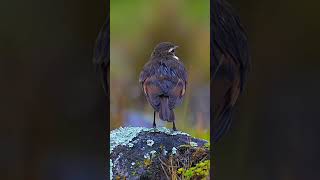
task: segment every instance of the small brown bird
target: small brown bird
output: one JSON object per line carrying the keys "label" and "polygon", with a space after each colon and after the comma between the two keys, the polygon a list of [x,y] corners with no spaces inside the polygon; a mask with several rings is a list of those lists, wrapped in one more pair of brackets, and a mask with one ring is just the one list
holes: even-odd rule
{"label": "small brown bird", "polygon": [[139,81],[141,85],[147,100],[154,109],[154,116],[153,127],[156,128],[155,117],[157,111],[159,114],[159,118],[164,121],[173,122],[173,130],[176,130],[175,121],[175,116],[173,110],[177,105],[181,104],[186,91],[187,81],[187,73],[185,68],[183,64],[179,58],[175,55],[175,51],[178,46],[174,45],[173,43],[167,42],[162,42],[157,45],[154,49],[149,60],[145,65],[140,75]]}

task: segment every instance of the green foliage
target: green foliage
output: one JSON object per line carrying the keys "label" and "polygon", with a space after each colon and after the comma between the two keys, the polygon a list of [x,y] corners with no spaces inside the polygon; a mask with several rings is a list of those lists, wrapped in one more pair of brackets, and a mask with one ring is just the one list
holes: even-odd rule
{"label": "green foliage", "polygon": [[204,147],[208,149],[210,149],[210,142],[209,142],[205,144],[204,143]]}
{"label": "green foliage", "polygon": [[184,168],[180,168],[177,170],[177,174],[179,174],[183,176],[183,178],[190,180],[189,179],[201,178],[205,178],[209,176],[210,166],[210,160],[205,160],[207,161],[200,162],[194,167],[192,167],[186,170]]}
{"label": "green foliage", "polygon": [[144,162],[144,167],[149,167],[152,163],[153,162],[149,159],[145,159]]}

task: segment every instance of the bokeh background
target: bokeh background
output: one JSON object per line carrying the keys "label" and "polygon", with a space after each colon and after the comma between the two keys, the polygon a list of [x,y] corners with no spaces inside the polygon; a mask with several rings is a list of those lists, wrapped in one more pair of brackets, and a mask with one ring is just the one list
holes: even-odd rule
{"label": "bokeh background", "polygon": [[217,180],[293,180],[320,179],[320,147],[319,114],[320,70],[319,41],[320,23],[319,2],[310,0],[303,1],[295,0],[228,0],[238,13],[248,33],[250,49],[252,58],[252,68],[244,94],[240,98],[235,111],[233,124],[230,132],[216,147],[216,170]]}
{"label": "bokeh background", "polygon": [[[188,72],[188,83],[186,95],[182,105],[175,108],[176,124],[178,129],[189,133],[197,137],[209,140],[210,130],[210,44],[210,0],[197,1],[189,0],[163,0],[159,1],[139,0],[134,1],[130,0],[111,0],[110,9],[110,56],[111,60],[110,79],[111,103],[110,112],[110,128],[113,129],[122,126],[135,126],[152,127],[153,117],[153,109],[148,103],[143,94],[139,81],[139,75],[144,65],[149,59],[154,47],[160,42],[169,41],[179,45],[176,54],[183,62]],[[159,120],[158,115],[156,122],[158,126],[166,126],[171,129],[173,124]]]}

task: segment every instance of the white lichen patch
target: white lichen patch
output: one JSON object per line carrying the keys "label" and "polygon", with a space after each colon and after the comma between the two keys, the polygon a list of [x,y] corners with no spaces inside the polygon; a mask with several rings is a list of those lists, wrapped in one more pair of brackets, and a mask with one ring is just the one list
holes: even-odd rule
{"label": "white lichen patch", "polygon": [[130,148],[134,146],[134,144],[132,143],[128,143],[128,147],[130,147]]}
{"label": "white lichen patch", "polygon": [[134,127],[120,127],[120,128],[113,130],[110,134],[110,153],[112,153],[113,149],[119,145],[123,145],[125,146],[129,144],[139,133],[143,131],[146,132],[162,132],[169,135],[183,135],[190,136],[189,134],[179,131],[174,131],[169,129],[165,127],[154,128]]}
{"label": "white lichen patch", "polygon": [[122,156],[124,154],[120,153],[119,153],[118,157],[115,159],[114,163],[117,164],[119,160]]}
{"label": "white lichen patch", "polygon": [[172,149],[172,154],[175,155],[177,151],[177,150],[174,146]]}
{"label": "white lichen patch", "polygon": [[144,131],[153,132],[162,132],[169,135],[183,135],[190,136],[190,135],[184,132],[178,131],[174,131],[169,129],[165,127],[159,127],[157,128],[144,128],[143,132]]}
{"label": "white lichen patch", "polygon": [[152,150],[151,152],[150,150],[151,158],[155,157],[155,155],[156,151],[154,150]]}
{"label": "white lichen patch", "polygon": [[150,159],[150,157],[149,153],[148,153],[144,155],[145,160],[146,159]]}
{"label": "white lichen patch", "polygon": [[147,145],[151,147],[152,145],[153,147],[154,141],[153,140],[147,140]]}
{"label": "white lichen patch", "polygon": [[168,152],[166,149],[163,149],[163,155],[166,156]]}
{"label": "white lichen patch", "polygon": [[116,129],[112,131],[111,130],[110,137],[110,154],[112,153],[113,149],[119,145],[123,145],[125,146],[143,130],[145,128],[139,127],[123,127],[125,128],[119,127],[121,128]]}
{"label": "white lichen patch", "polygon": [[193,147],[197,147],[199,145],[195,142],[190,142],[190,145]]}
{"label": "white lichen patch", "polygon": [[110,160],[110,180],[114,179],[113,178],[113,171],[112,173],[113,165],[111,158]]}

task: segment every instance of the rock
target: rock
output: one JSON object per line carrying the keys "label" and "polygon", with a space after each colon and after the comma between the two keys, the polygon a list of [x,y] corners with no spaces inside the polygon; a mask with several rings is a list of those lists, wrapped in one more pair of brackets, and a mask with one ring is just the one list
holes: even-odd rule
{"label": "rock", "polygon": [[111,179],[177,179],[177,177],[188,179],[189,178],[194,179],[209,178],[210,157],[208,141],[191,137],[189,134],[179,131],[173,131],[164,127],[156,128],[130,127],[121,127],[110,132],[110,171]]}

